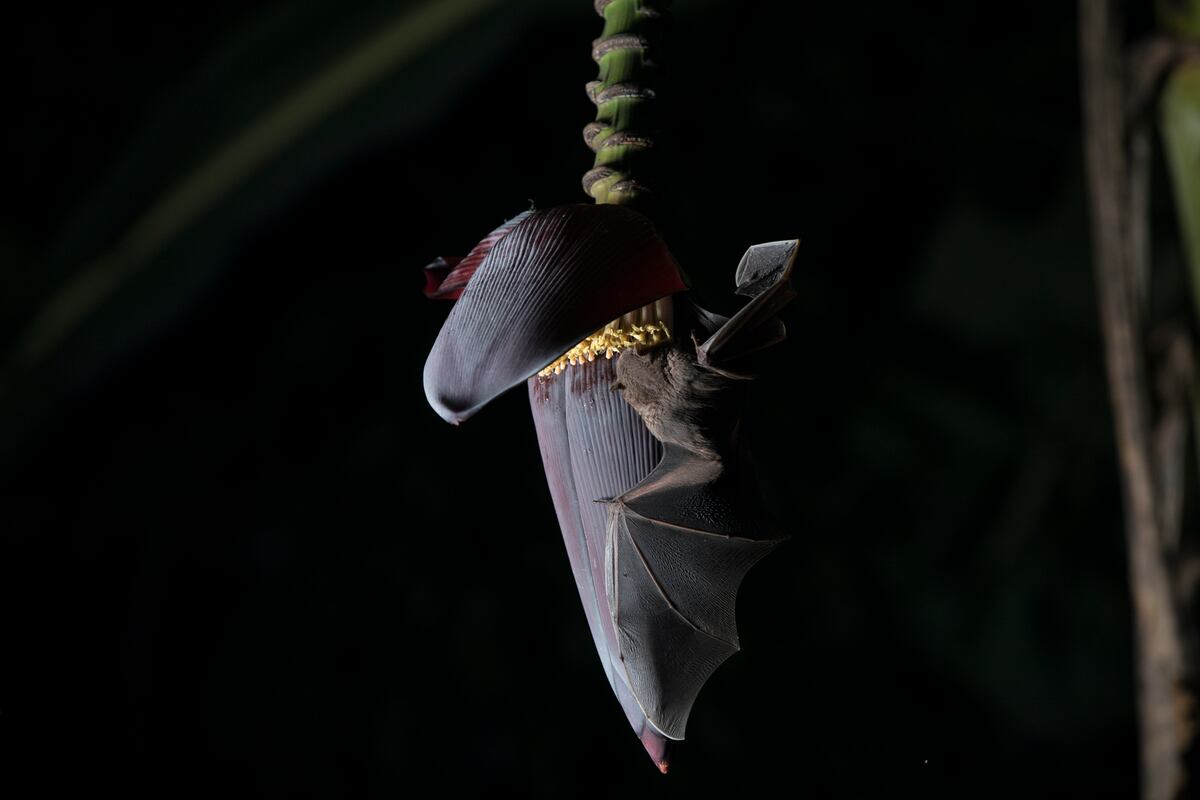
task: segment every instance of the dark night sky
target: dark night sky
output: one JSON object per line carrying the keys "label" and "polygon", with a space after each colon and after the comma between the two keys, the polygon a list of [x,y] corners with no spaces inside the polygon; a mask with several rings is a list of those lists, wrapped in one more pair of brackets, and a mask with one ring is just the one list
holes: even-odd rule
{"label": "dark night sky", "polygon": [[1081,162],[1073,4],[968,4],[677,2],[663,103],[663,232],[707,302],[731,309],[732,270],[749,243],[803,238],[788,346],[754,391],[748,426],[767,503],[793,540],[751,573],[738,603],[742,648],[702,692],[670,777],[659,776],[630,732],[598,666],[554,518],[523,393],[508,394],[458,430],[440,422],[422,397],[421,366],[447,309],[421,296],[421,267],[436,255],[462,254],[497,223],[529,206],[584,201],[578,178],[591,164],[579,132],[593,112],[583,92],[600,23],[584,0],[499,5],[426,49],[278,153],[185,229],[36,363],[20,360],[21,333],[70,278],[107,251],[150,205],[257,116],[407,4],[362,3],[354,12],[325,3],[209,3],[150,16],[128,8],[25,9],[6,26],[5,186],[0,221],[0,724],[0,795],[17,786],[171,796],[244,790],[263,796],[345,796],[513,789],[517,796],[758,795],[773,785],[810,797],[1132,797],[1137,783],[1130,636],[1118,489],[1091,280]]}

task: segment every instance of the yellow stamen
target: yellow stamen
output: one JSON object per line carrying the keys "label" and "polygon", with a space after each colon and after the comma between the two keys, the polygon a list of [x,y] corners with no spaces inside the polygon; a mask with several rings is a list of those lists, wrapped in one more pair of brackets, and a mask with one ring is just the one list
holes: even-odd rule
{"label": "yellow stamen", "polygon": [[587,337],[538,373],[538,377],[545,378],[562,373],[569,366],[574,366],[593,361],[602,354],[608,359],[626,349],[634,349],[639,352],[667,343],[672,338],[665,322],[650,322],[644,325],[632,324],[622,327],[623,319],[608,324],[602,329]]}

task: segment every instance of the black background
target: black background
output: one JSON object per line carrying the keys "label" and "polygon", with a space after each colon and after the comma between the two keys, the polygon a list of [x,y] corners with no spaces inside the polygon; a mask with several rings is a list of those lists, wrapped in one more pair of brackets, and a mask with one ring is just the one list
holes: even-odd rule
{"label": "black background", "polygon": [[523,392],[506,395],[459,429],[443,424],[424,402],[420,368],[448,307],[423,298],[420,268],[434,256],[462,254],[496,224],[529,206],[585,201],[578,180],[592,162],[579,133],[593,113],[582,86],[596,74],[588,47],[602,25],[585,0],[498,5],[418,54],[282,150],[187,227],[41,359],[22,361],[19,338],[41,308],[200,162],[406,4],[210,3],[180,7],[25,9],[6,23],[5,171],[0,236],[0,500],[0,792],[123,789],[127,794],[385,795],[510,789],[518,795],[757,796],[771,787],[811,797],[1133,797],[1137,778],[1130,626],[1118,489],[1089,261],[1079,122],[1074,4],[677,2],[662,106],[663,232],[708,303],[729,310],[733,267],[751,242],[803,238],[788,344],[754,393],[749,427],[767,500],[793,541],[750,574],[738,607],[743,648],[702,692],[669,776],[658,775],[627,726],[598,666],[554,518]]}

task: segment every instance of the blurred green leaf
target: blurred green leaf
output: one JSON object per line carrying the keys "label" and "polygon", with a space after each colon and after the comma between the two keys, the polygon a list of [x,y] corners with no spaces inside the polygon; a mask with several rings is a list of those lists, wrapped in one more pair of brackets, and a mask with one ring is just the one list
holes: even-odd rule
{"label": "blurred green leaf", "polygon": [[281,99],[174,185],[127,230],[111,251],[94,260],[61,289],[29,325],[18,344],[18,358],[28,363],[39,360],[101,303],[201,215],[287,146],[394,68],[443,41],[450,32],[491,5],[492,0],[433,0],[399,15]]}
{"label": "blurred green leaf", "polygon": [[1200,39],[1200,0],[1156,0],[1156,11],[1160,25],[1170,33],[1195,39]]}
{"label": "blurred green leaf", "polygon": [[1200,62],[1188,62],[1177,67],[1168,80],[1160,100],[1160,116],[1167,163],[1175,196],[1178,222],[1191,275],[1195,308],[1200,312]]}

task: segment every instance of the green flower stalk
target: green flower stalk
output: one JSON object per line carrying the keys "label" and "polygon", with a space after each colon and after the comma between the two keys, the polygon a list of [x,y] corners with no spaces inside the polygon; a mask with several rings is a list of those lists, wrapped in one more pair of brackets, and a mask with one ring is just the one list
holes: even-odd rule
{"label": "green flower stalk", "polygon": [[664,17],[660,5],[652,0],[596,0],[595,8],[605,21],[602,36],[593,43],[592,57],[599,65],[599,78],[587,85],[588,95],[597,108],[597,119],[584,128],[584,140],[596,154],[593,168],[583,177],[583,190],[598,203],[638,204],[649,191],[646,176],[649,157],[654,146],[652,121],[655,93],[651,83],[655,67],[650,55],[654,31]]}

